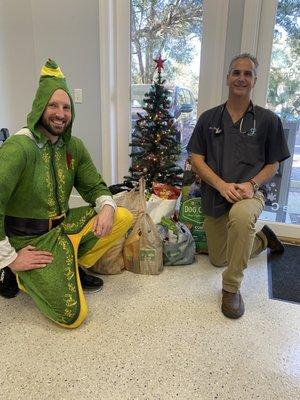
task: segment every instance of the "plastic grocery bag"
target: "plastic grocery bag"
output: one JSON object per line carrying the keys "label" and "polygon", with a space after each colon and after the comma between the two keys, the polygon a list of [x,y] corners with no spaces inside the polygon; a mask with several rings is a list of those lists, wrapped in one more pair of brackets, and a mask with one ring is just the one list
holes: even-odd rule
{"label": "plastic grocery bag", "polygon": [[152,194],[147,202],[147,212],[150,216],[155,224],[159,224],[163,216],[164,217],[171,217],[174,215],[176,203],[177,199],[165,199],[161,198],[154,194]]}
{"label": "plastic grocery bag", "polygon": [[160,224],[156,225],[160,236],[163,241],[163,261],[164,265],[183,265],[192,264],[195,260],[195,253],[196,249],[194,240],[189,229],[182,223],[173,221],[172,219],[163,217]]}
{"label": "plastic grocery bag", "polygon": [[[159,274],[163,269],[163,248],[162,241],[159,236],[155,225],[150,216],[146,212],[145,187],[145,183],[144,178],[141,178],[139,182],[138,189],[134,189],[127,194],[130,195],[130,203],[128,208],[131,212],[133,204],[134,204],[139,206],[139,210],[134,212],[135,222],[133,227],[125,241],[123,249],[123,255],[125,267],[128,270],[135,273],[144,274]],[[126,206],[122,200],[122,206]]]}
{"label": "plastic grocery bag", "polygon": [[[145,210],[142,203],[141,198],[139,185],[129,191],[124,191],[117,194],[113,196],[113,198],[116,203],[118,207],[123,207],[128,209],[133,215],[133,227],[136,222],[139,216],[145,212]],[[144,194],[143,197],[144,199]]]}

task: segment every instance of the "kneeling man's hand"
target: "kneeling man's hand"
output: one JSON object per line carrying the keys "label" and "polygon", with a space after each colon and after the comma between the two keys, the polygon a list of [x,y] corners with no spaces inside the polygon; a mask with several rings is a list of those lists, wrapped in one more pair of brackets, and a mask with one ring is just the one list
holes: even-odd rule
{"label": "kneeling man's hand", "polygon": [[99,214],[96,215],[94,220],[93,229],[95,236],[100,237],[107,235],[111,233],[114,221],[114,213],[115,211],[113,207],[107,204],[103,206],[103,207]]}
{"label": "kneeling man's hand", "polygon": [[235,203],[243,199],[242,195],[238,190],[238,184],[234,183],[229,183],[223,182],[220,188],[218,188],[218,189],[220,193],[227,201],[231,203]]}
{"label": "kneeling man's hand", "polygon": [[245,182],[243,183],[237,184],[237,188],[240,194],[242,195],[243,199],[249,199],[253,198],[254,194],[253,186],[252,186],[251,182]]}
{"label": "kneeling man's hand", "polygon": [[9,266],[12,271],[24,271],[41,268],[45,267],[53,261],[53,257],[51,253],[46,251],[36,250],[34,246],[28,245],[22,249],[17,252],[17,257]]}

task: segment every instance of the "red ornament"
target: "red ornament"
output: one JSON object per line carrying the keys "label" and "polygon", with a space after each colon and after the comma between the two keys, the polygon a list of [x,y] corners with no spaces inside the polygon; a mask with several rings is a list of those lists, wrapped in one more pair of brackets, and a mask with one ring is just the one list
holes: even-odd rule
{"label": "red ornament", "polygon": [[158,55],[160,56],[156,59],[154,59],[154,63],[155,61],[157,65],[156,65],[155,69],[159,70],[158,71],[158,73],[161,73],[161,69],[164,68],[163,64],[166,60],[165,58],[164,61],[161,57],[161,55]]}

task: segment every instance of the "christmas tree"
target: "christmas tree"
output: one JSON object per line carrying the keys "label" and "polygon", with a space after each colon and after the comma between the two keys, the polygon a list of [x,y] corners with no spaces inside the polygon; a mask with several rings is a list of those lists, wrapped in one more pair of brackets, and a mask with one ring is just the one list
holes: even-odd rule
{"label": "christmas tree", "polygon": [[153,182],[166,183],[175,186],[180,186],[182,181],[182,170],[177,164],[180,157],[181,147],[177,138],[181,136],[174,123],[174,118],[169,113],[170,101],[168,100],[169,92],[164,86],[165,80],[162,79],[161,73],[164,61],[160,56],[154,61],[156,62],[157,76],[148,93],[146,93],[144,101],[145,105],[144,109],[146,113],[145,115],[138,114],[138,119],[132,135],[132,141],[129,145],[133,148],[130,156],[132,159],[132,165],[129,170],[131,175],[124,178],[131,183],[137,182],[143,175],[146,182],[146,188],[151,190]]}

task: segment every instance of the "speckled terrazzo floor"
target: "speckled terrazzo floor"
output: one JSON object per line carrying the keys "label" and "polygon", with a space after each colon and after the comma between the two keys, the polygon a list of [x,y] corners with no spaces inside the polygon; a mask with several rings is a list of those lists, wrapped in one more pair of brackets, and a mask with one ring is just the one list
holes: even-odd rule
{"label": "speckled terrazzo floor", "polygon": [[12,300],[0,299],[1,312],[0,319],[1,342],[0,399],[53,400],[119,400],[157,399],[244,400],[252,399],[271,400],[300,400],[300,305],[268,299],[266,256],[265,252],[250,263],[246,273],[242,290],[247,311],[242,319],[234,321],[225,318],[219,311],[220,297],[221,270],[210,266],[205,256],[199,256],[195,264],[184,267],[169,267],[159,276],[139,276],[126,272],[117,276],[106,276],[104,291],[88,296],[90,312],[88,320],[77,330],[68,331],[56,326],[39,314],[29,298],[24,293]]}

